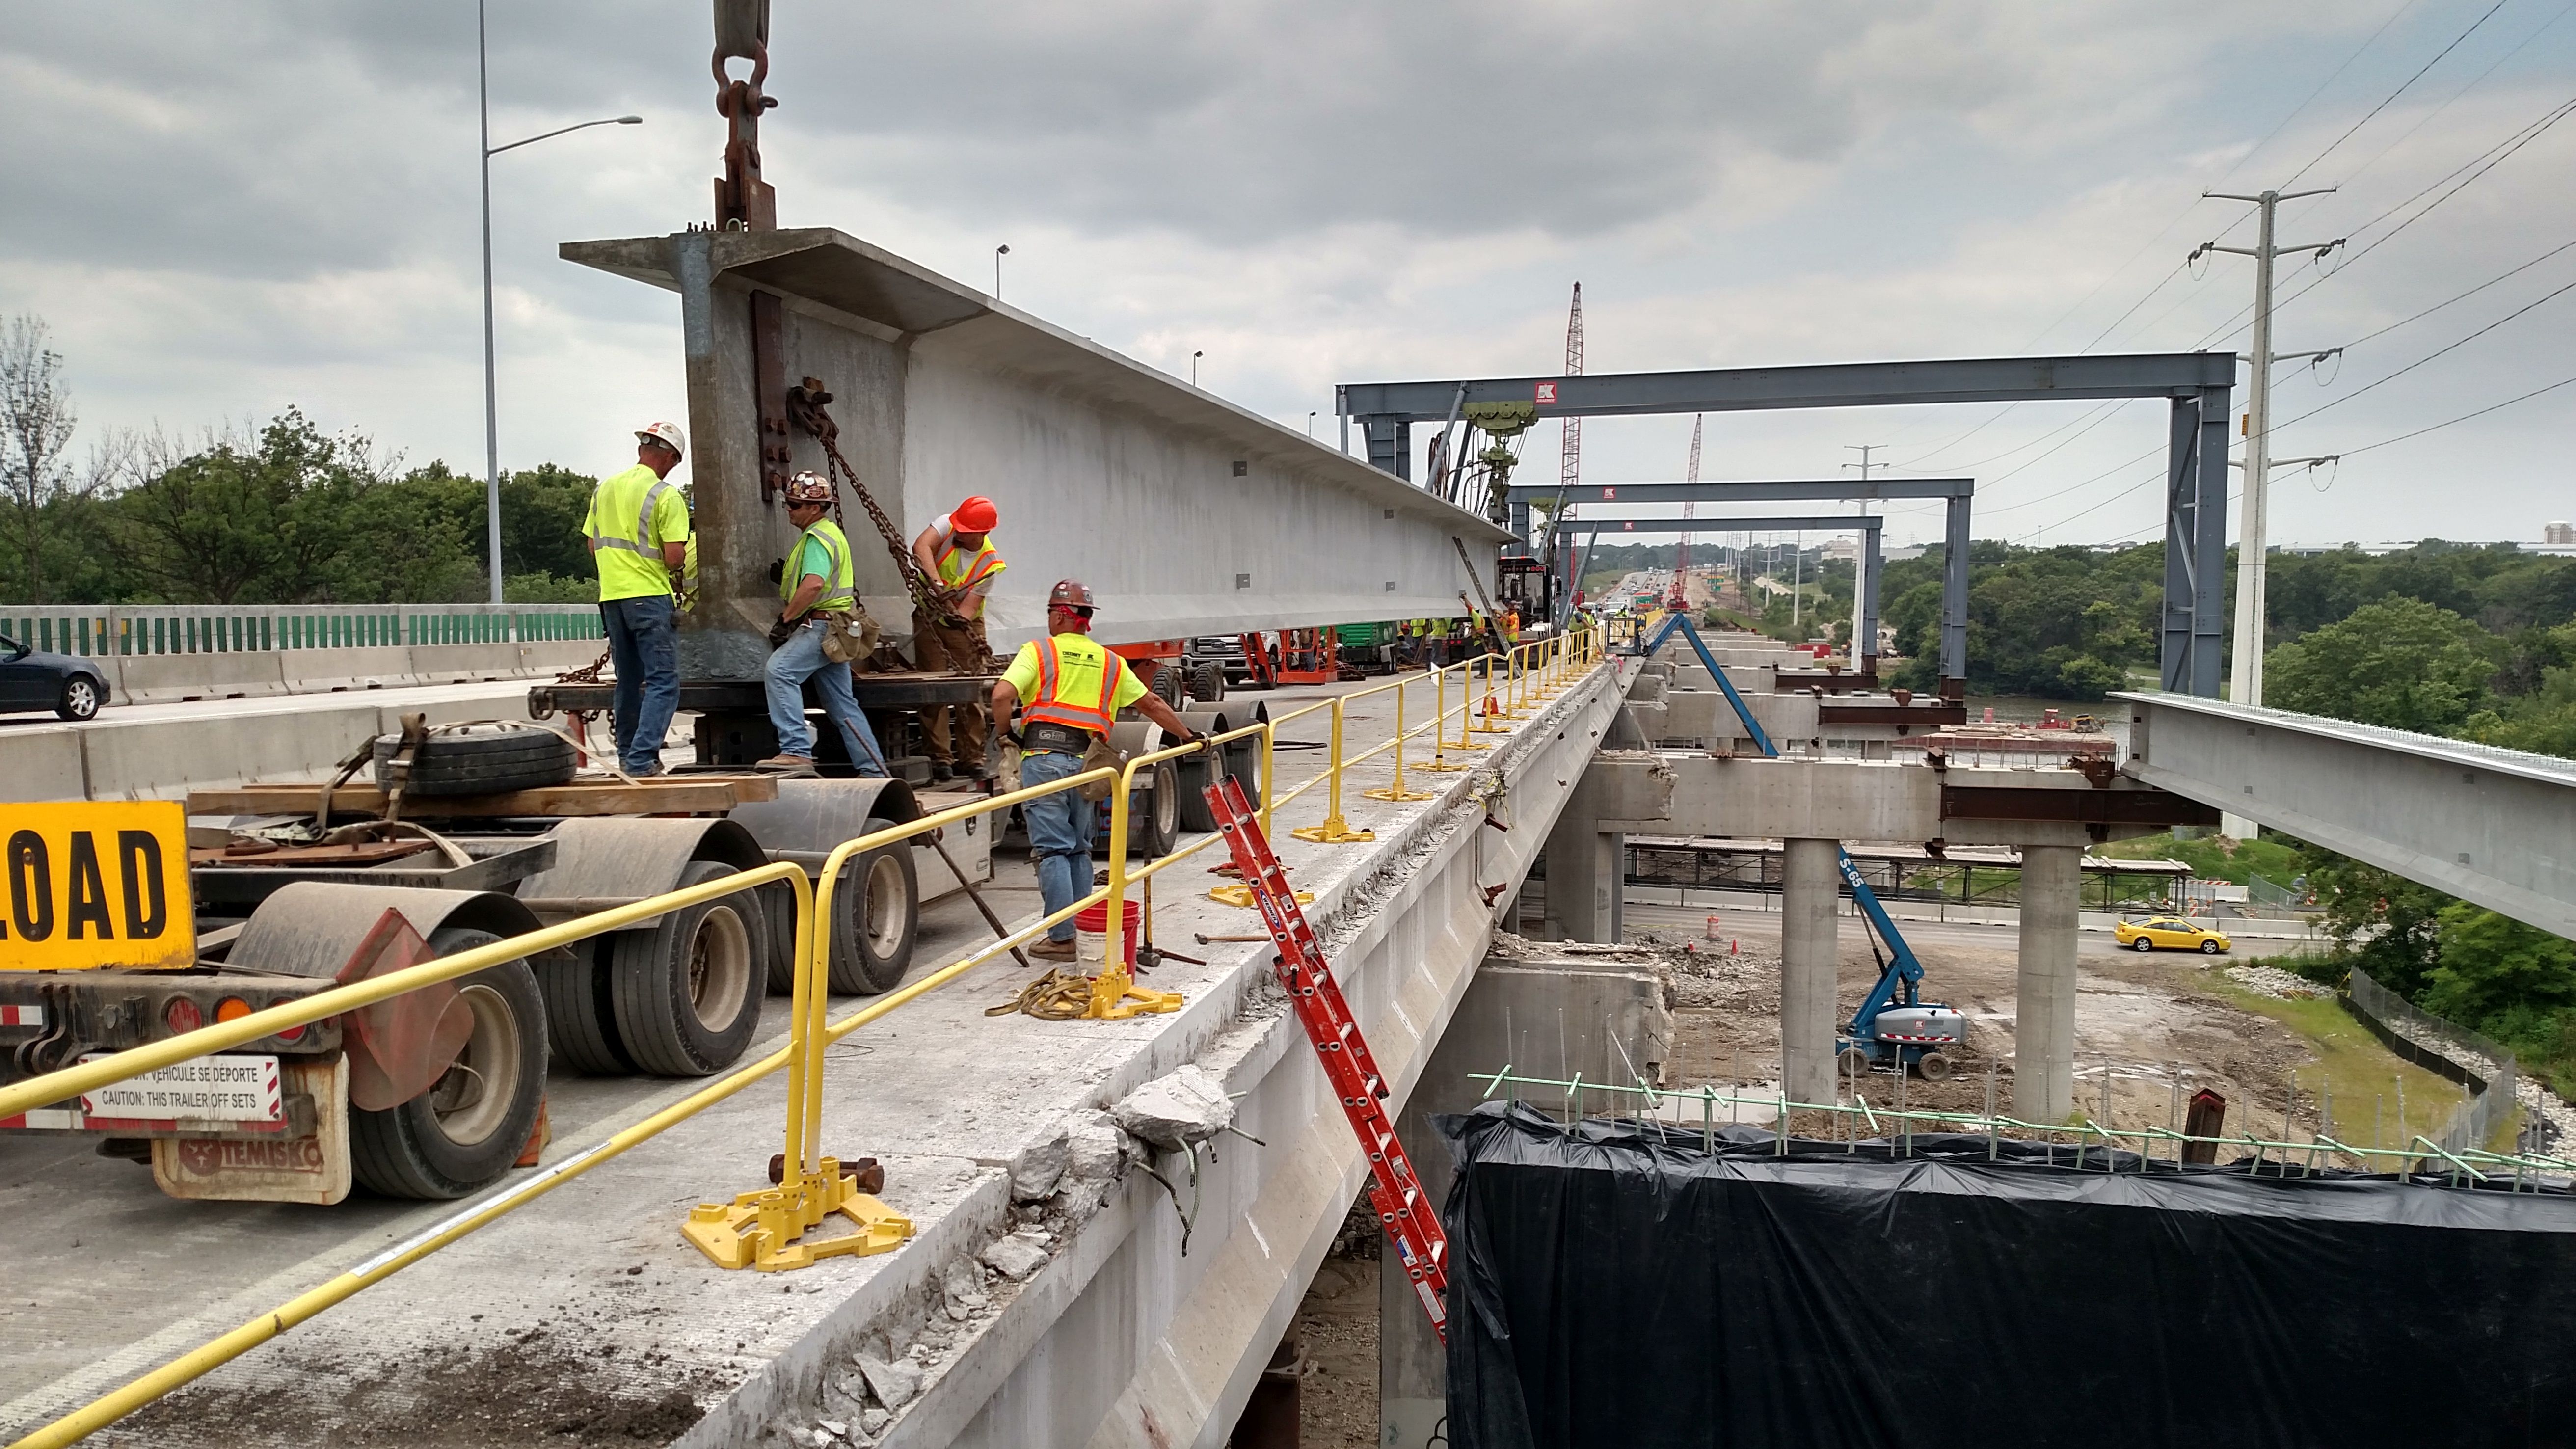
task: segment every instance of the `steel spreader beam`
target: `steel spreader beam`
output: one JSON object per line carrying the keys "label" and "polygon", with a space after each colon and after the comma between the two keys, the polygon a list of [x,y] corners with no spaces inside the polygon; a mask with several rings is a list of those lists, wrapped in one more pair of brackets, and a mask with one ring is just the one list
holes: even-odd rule
{"label": "steel spreader beam", "polygon": [[1664,482],[1560,485],[1512,485],[1508,495],[1513,504],[1554,503],[1561,492],[1568,506],[1590,507],[1605,503],[1632,505],[1690,502],[1928,499],[1973,496],[1976,480],[1965,478],[1884,478],[1865,480],[1845,478],[1816,480]]}
{"label": "steel spreader beam", "polygon": [[2170,693],[2116,693],[2131,710],[2130,745],[2123,772],[2137,780],[2238,815],[2468,900],[2565,938],[2576,934],[2576,762],[2278,710]]}
{"label": "steel spreader beam", "polygon": [[2233,385],[2238,361],[2231,352],[1928,360],[1547,377],[1342,384],[1337,409],[1344,416],[1440,421],[1452,416],[1453,401],[1492,402],[1534,403],[1543,418],[1776,409],[2183,396]]}

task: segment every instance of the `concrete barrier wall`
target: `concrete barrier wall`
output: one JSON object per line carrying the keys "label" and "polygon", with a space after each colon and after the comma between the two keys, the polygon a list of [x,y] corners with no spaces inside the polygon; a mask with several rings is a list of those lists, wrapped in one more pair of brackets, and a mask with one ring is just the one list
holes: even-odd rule
{"label": "concrete barrier wall", "polygon": [[95,659],[109,677],[114,703],[127,705],[325,693],[418,685],[545,677],[592,663],[605,647],[594,639],[512,643],[166,655]]}
{"label": "concrete barrier wall", "polygon": [[470,720],[526,718],[526,683],[504,681],[484,691],[449,691],[427,700],[360,693],[321,696],[292,706],[246,702],[239,712],[139,713],[122,719],[114,709],[85,725],[39,723],[0,729],[0,797],[15,801],[173,799],[191,789],[306,780],[322,777],[369,738],[398,729],[401,713],[423,712],[433,724]]}

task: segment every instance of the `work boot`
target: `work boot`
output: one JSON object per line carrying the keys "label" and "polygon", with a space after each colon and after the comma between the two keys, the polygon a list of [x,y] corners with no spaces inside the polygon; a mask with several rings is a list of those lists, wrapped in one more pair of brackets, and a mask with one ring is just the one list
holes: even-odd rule
{"label": "work boot", "polygon": [[1076,947],[1072,941],[1060,942],[1048,939],[1027,948],[1027,953],[1032,959],[1052,961],[1070,961],[1076,958]]}
{"label": "work boot", "polygon": [[955,776],[951,765],[943,761],[932,761],[930,767],[929,781],[934,784],[950,782]]}
{"label": "work boot", "polygon": [[811,756],[790,755],[783,754],[758,761],[756,769],[789,773],[803,772],[810,773],[815,770],[815,763]]}

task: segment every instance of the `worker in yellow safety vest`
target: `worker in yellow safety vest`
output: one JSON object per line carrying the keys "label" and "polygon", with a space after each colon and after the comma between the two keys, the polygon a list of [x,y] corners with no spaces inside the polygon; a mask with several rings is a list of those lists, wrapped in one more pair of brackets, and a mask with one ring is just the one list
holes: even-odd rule
{"label": "worker in yellow safety vest", "polygon": [[[989,654],[984,616],[988,592],[1007,566],[990,541],[990,533],[998,524],[998,509],[991,499],[975,494],[931,522],[913,541],[912,556],[928,578],[935,580],[938,600],[966,622],[963,627],[943,625],[916,606],[913,620],[916,662],[922,670],[975,669]],[[980,783],[991,778],[986,722],[980,705],[924,706],[922,711],[932,782],[945,782],[961,771]]]}
{"label": "worker in yellow safety vest", "polygon": [[888,775],[879,744],[855,697],[849,663],[826,653],[826,639],[837,621],[850,619],[858,610],[853,563],[846,534],[826,514],[834,496],[831,482],[813,471],[803,471],[790,480],[785,494],[790,520],[802,531],[780,571],[781,612],[769,635],[774,650],[763,670],[766,701],[778,742],[778,755],[759,761],[759,769],[801,773],[814,770],[814,736],[807,717],[803,690],[810,679],[827,713],[838,729],[849,761],[862,778]]}
{"label": "worker in yellow safety vest", "polygon": [[[1188,743],[1197,736],[1117,655],[1088,637],[1096,606],[1089,588],[1068,578],[1055,584],[1049,596],[1046,638],[1023,644],[994,686],[989,703],[994,721],[1008,722],[1017,708],[1022,728],[1008,736],[1022,749],[1019,788],[1033,788],[1078,774],[1093,741],[1107,735],[1119,712],[1132,706],[1165,732],[1167,746]],[[1068,908],[1089,891],[1095,806],[1072,788],[1024,802],[1021,806],[1037,868],[1043,907],[1048,916]],[[1032,956],[1060,961],[1074,958],[1074,924],[1069,917],[1051,926],[1048,940],[1030,948]]]}
{"label": "worker in yellow safety vest", "polygon": [[600,579],[600,607],[615,675],[612,715],[614,742],[625,773],[637,777],[662,774],[661,749],[679,700],[673,575],[682,572],[690,531],[686,502],[668,476],[684,456],[683,434],[675,423],[657,422],[638,432],[637,464],[598,482],[584,522],[585,539]]}

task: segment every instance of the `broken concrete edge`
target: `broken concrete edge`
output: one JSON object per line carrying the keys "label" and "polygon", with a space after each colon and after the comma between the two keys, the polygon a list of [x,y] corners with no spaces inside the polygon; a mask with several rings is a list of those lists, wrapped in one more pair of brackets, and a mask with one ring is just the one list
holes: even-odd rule
{"label": "broken concrete edge", "polygon": [[[1083,1107],[1049,1121],[1042,1135],[1009,1160],[975,1161],[975,1187],[867,1277],[808,1331],[713,1405],[674,1449],[706,1449],[770,1441],[836,1414],[826,1386],[872,1345],[900,1357],[946,1317],[945,1273],[953,1262],[980,1262],[991,1245],[1015,1234],[1014,1179],[1036,1151],[1069,1133],[1068,1120],[1087,1110],[1101,1113],[1139,1088],[1194,1064],[1228,1089],[1263,1078],[1289,1052],[1306,1048],[1260,943],[1245,943],[1229,977],[1197,992],[1177,1014],[1151,1025],[1146,1048],[1094,1087]],[[944,1444],[962,1430],[1131,1234],[1138,1212],[1169,1208],[1149,1179],[1121,1172],[1096,1204],[1067,1203],[1067,1222],[1047,1262],[1012,1291],[1005,1279],[988,1308],[954,1327],[960,1340],[924,1370],[923,1390],[880,1430],[879,1445]],[[1395,862],[1471,848],[1492,784],[1504,783],[1603,694],[1616,705],[1617,668],[1605,662],[1516,731],[1486,762],[1459,777],[1436,803],[1381,836],[1383,861]],[[1311,917],[1330,958],[1366,952],[1382,942],[1389,918],[1412,904],[1424,887],[1419,870],[1382,866],[1319,886]],[[1410,1090],[1423,1062],[1414,1060],[1388,1087],[1398,1103]],[[1343,1172],[1354,1195],[1363,1169],[1354,1140]],[[1432,1039],[1441,1023],[1408,1022],[1417,1041]],[[1390,889],[1363,889],[1391,874]],[[1340,1139],[1349,1136],[1339,1123],[1326,1123]]]}

